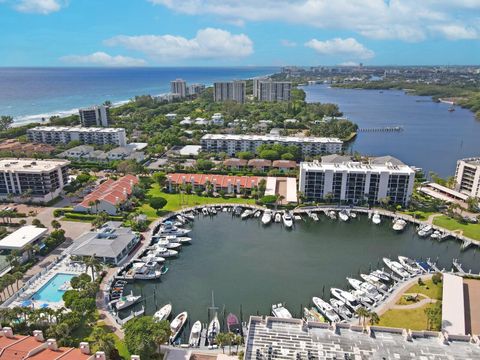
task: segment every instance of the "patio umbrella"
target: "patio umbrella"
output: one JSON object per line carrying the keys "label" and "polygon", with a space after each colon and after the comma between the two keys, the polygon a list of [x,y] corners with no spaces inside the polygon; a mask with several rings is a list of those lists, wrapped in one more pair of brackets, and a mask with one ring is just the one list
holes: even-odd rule
{"label": "patio umbrella", "polygon": [[33,304],[31,300],[26,300],[22,302],[21,305],[23,307],[28,307],[33,305],[31,304]]}
{"label": "patio umbrella", "polygon": [[44,303],[39,306],[41,307],[39,308],[44,309],[49,307],[49,304],[45,303]]}

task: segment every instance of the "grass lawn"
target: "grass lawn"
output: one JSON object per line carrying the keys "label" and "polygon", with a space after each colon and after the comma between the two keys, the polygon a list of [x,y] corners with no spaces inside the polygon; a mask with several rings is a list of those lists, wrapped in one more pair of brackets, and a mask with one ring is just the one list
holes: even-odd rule
{"label": "grass lawn", "polygon": [[433,283],[431,279],[425,281],[423,286],[418,285],[418,283],[414,285],[404,292],[409,293],[414,293],[412,294],[419,293],[424,294],[430,298],[440,300],[442,299],[442,295],[443,283],[440,283],[436,285],[434,284]]}
{"label": "grass lawn", "polygon": [[[221,198],[205,197],[194,194],[186,195],[188,194],[171,194],[162,192],[157,184],[154,184],[147,194],[150,197],[164,197],[167,201],[166,206],[160,211],[160,215],[172,211],[176,211],[184,207],[190,207],[198,205],[221,203],[244,204],[255,204],[255,199],[233,198]],[[154,219],[159,217],[154,209],[149,206],[148,202],[139,207],[140,211],[147,215],[148,219]]]}
{"label": "grass lawn", "polygon": [[[415,303],[425,298],[422,297],[420,296],[419,295],[415,302],[413,295],[412,297],[406,295],[402,295],[400,299],[395,303],[398,305],[410,305]],[[410,299],[407,299],[408,298]]]}
{"label": "grass lawn", "polygon": [[428,217],[436,213],[434,212],[416,211],[401,211],[401,213],[415,217],[416,219],[424,221],[428,219]]}
{"label": "grass lawn", "polygon": [[424,312],[425,309],[431,306],[434,306],[434,304],[427,304],[423,306],[416,309],[404,310],[393,309],[389,310],[380,317],[380,321],[377,325],[391,327],[404,328],[414,330],[426,330],[427,326],[427,317]]}
{"label": "grass lawn", "polygon": [[115,346],[119,352],[119,355],[125,360],[129,360],[131,356],[124,341],[119,338],[118,337],[118,336],[114,334],[115,340]]}
{"label": "grass lawn", "polygon": [[456,220],[449,217],[445,215],[443,215],[434,218],[433,224],[444,228],[452,231],[455,230],[462,230],[464,235],[468,237],[476,240],[480,240],[480,224],[464,224],[460,223]]}

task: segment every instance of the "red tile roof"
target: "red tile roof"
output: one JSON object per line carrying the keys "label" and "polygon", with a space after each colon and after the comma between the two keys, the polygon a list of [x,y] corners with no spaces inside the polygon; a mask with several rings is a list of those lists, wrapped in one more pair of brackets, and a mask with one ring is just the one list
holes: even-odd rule
{"label": "red tile roof", "polygon": [[261,179],[265,179],[264,177],[252,176],[233,176],[223,175],[201,174],[172,173],[174,174],[168,174],[167,177],[173,183],[177,185],[185,183],[192,183],[192,179],[195,185],[204,186],[207,180],[211,183],[222,188],[227,188],[230,183],[233,187],[240,183],[240,188],[251,188],[257,186]]}
{"label": "red tile roof", "polygon": [[14,343],[6,348],[0,355],[0,360],[21,360],[25,359],[30,351],[37,348],[43,344],[31,336],[27,336],[29,337],[24,337],[21,341]]}
{"label": "red tile roof", "polygon": [[295,168],[297,167],[297,163],[295,161],[287,160],[274,160],[272,164],[273,167],[282,168]]}
{"label": "red tile roof", "polygon": [[93,191],[84,198],[84,200],[78,205],[88,208],[90,207],[89,203],[98,200],[107,202],[113,205],[117,205],[117,204],[126,200],[132,191],[133,185],[138,184],[139,181],[137,177],[132,175],[127,175],[115,181],[111,179],[107,180],[101,184]]}

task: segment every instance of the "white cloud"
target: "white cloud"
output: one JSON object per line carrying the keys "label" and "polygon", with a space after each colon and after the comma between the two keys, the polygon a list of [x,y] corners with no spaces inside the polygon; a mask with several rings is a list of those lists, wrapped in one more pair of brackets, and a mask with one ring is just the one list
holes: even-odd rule
{"label": "white cloud", "polygon": [[282,39],[280,42],[282,46],[289,47],[296,47],[297,45],[297,43],[293,41],[286,39]]}
{"label": "white cloud", "polygon": [[[164,6],[175,11],[191,15],[213,15],[229,21],[237,18],[240,24],[244,21],[280,21],[311,26],[318,28],[346,30],[353,31],[365,36],[377,39],[398,39],[411,42],[441,35],[449,39],[455,39],[448,31],[438,32],[432,27],[439,26],[447,27],[460,21],[468,28],[476,29],[476,37],[479,37],[480,27],[478,16],[480,9],[480,0],[388,0],[261,0],[147,0],[151,3]],[[473,34],[472,29],[469,34]]]}
{"label": "white cloud", "polygon": [[359,63],[352,61],[345,61],[347,62],[343,62],[338,65],[340,66],[344,66],[348,67],[359,66]]}
{"label": "white cloud", "polygon": [[128,57],[119,55],[115,56],[112,56],[104,52],[97,52],[87,55],[70,55],[62,57],[61,60],[62,61],[69,64],[80,65],[94,65],[103,66],[122,67],[139,66],[143,66],[147,64],[145,60],[137,58]]}
{"label": "white cloud", "polygon": [[332,55],[336,55],[352,57],[362,59],[370,59],[375,55],[373,51],[367,48],[362,44],[353,38],[348,38],[344,39],[340,38],[336,38],[324,41],[321,41],[316,39],[312,39],[304,44],[306,46],[315,50],[319,54],[328,56]]}
{"label": "white cloud", "polygon": [[477,39],[479,36],[479,31],[471,27],[466,27],[462,25],[451,24],[450,25],[433,26],[432,29],[437,32],[441,34],[446,38],[450,40],[454,40]]}
{"label": "white cloud", "polygon": [[105,44],[109,46],[121,46],[127,49],[139,51],[146,54],[153,59],[161,61],[170,61],[178,59],[220,59],[227,60],[233,58],[239,58],[248,56],[253,53],[253,44],[249,37],[243,34],[234,35],[227,31],[219,29],[209,28],[199,30],[194,38],[188,39],[182,36],[168,35],[150,35],[130,36],[122,35],[114,37],[105,41]]}
{"label": "white cloud", "polygon": [[17,11],[28,13],[36,13],[46,15],[60,10],[63,4],[63,1],[55,0],[20,0],[14,7]]}

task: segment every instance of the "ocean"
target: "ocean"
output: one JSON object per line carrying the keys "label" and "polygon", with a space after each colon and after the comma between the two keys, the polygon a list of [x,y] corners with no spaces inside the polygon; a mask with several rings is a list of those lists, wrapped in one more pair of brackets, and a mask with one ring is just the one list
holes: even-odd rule
{"label": "ocean", "polygon": [[170,91],[170,81],[180,77],[190,83],[201,83],[209,85],[216,81],[244,79],[276,73],[280,69],[276,67],[211,67],[117,68],[63,68],[0,68],[0,115],[11,115],[17,125],[40,121],[54,115],[65,115],[76,113],[79,108],[100,104],[107,100],[115,104],[125,102],[137,95],[159,95]]}

